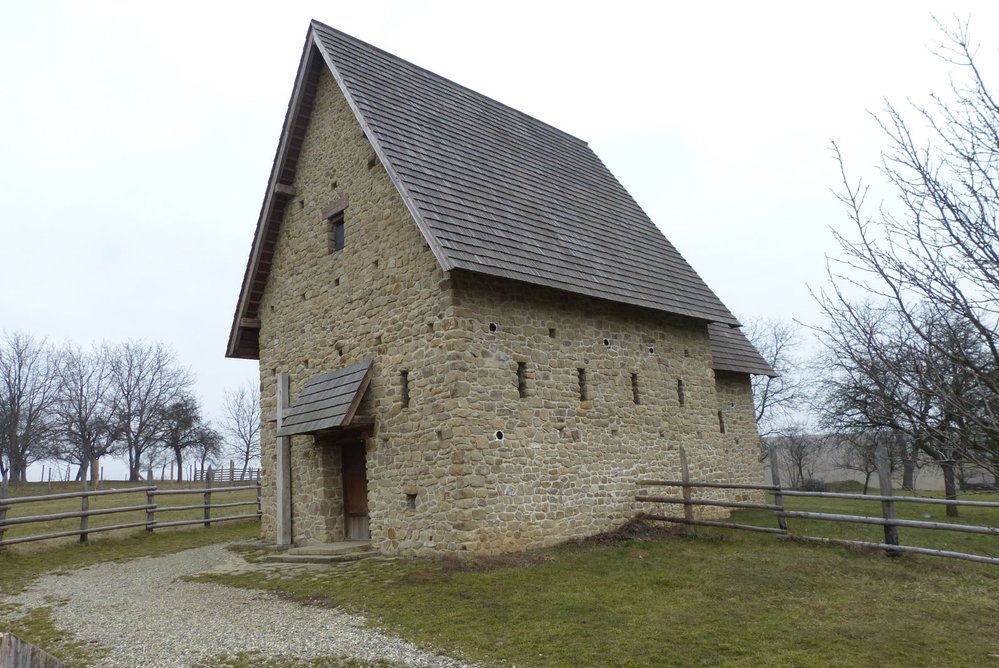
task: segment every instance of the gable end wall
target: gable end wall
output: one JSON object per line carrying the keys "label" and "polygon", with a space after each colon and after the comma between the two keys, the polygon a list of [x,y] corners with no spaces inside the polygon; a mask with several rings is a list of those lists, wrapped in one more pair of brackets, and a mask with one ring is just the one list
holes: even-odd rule
{"label": "gable end wall", "polygon": [[[358,415],[378,415],[377,431],[395,440],[430,431],[436,422],[431,414],[400,410],[399,369],[408,368],[413,399],[428,403],[442,388],[431,380],[442,357],[440,322],[447,308],[447,292],[441,290],[442,272],[330,73],[323,71],[296,172],[296,195],[286,208],[271,270],[261,304],[260,361],[262,413],[265,417],[276,410],[276,373],[288,372],[294,401],[308,377],[370,358],[374,360],[373,377]],[[339,447],[316,444],[312,436],[292,437],[293,540],[297,543],[343,540],[344,530]],[[264,538],[275,537],[275,422],[264,421],[262,435]],[[368,437],[368,475],[390,485],[404,461],[379,451],[380,437]],[[331,252],[324,208],[346,197],[344,250]]]}

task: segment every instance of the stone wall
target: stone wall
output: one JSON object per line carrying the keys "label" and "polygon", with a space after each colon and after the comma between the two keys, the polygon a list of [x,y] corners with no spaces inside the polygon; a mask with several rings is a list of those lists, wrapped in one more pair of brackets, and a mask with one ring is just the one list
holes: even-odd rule
{"label": "stone wall", "polygon": [[[378,415],[380,429],[389,434],[432,434],[439,420],[429,413],[402,410],[399,403],[399,370],[408,368],[412,399],[424,405],[443,389],[434,376],[443,359],[438,324],[448,295],[438,287],[444,276],[330,74],[324,71],[298,166],[295,184],[297,196],[286,208],[275,256],[261,306],[260,359],[262,411],[265,416],[276,410],[276,372],[289,372],[293,400],[309,376],[369,358],[375,359],[373,377],[360,414]],[[342,485],[339,469],[339,449],[328,441],[318,446],[310,435],[292,438],[293,539],[301,543],[343,539]],[[275,536],[275,423],[265,421],[262,434],[264,538]],[[329,223],[323,219],[323,208],[345,197],[348,203],[344,218],[345,248],[331,251]],[[410,454],[383,456],[377,439],[368,439],[369,462],[388,469],[401,466]]]}
{"label": "stone wall", "polygon": [[[296,173],[297,200],[289,203],[261,308],[260,363],[263,415],[275,411],[275,373],[289,372],[293,399],[307,377],[372,357],[374,373],[359,415],[375,416],[375,425],[366,437],[371,535],[376,548],[387,554],[489,553],[546,545],[612,528],[634,516],[637,478],[677,478],[680,444],[686,447],[694,479],[759,481],[761,472],[747,381],[714,376],[704,323],[499,279],[458,272],[443,274],[329,73],[323,75]],[[292,438],[293,539],[298,543],[344,539],[339,447],[334,439]],[[274,422],[265,422],[263,433],[263,537],[274,538]],[[346,197],[345,248],[332,251],[323,208]],[[726,433],[721,434],[718,411],[724,414]],[[409,399],[403,400],[403,371]]]}
{"label": "stone wall", "polygon": [[[630,519],[638,509],[633,499],[639,478],[678,478],[680,445],[686,446],[693,479],[759,482],[762,474],[754,425],[746,432],[752,412],[748,383],[726,385],[726,434],[721,433],[718,415],[722,399],[716,391],[706,327],[703,323],[495,278],[452,272],[454,316],[445,324],[449,402],[447,429],[450,465],[428,479],[414,471],[405,483],[429,501],[403,517],[389,513],[379,518],[384,552],[424,552],[437,549],[491,552],[545,545],[606,530]],[[430,547],[412,532],[429,517],[449,539]],[[580,387],[580,369],[585,369],[585,389]]]}
{"label": "stone wall", "polygon": [[[762,484],[764,480],[764,470],[766,466],[762,461],[762,449],[755,415],[750,376],[746,374],[723,371],[714,373],[720,418],[725,427],[723,439],[725,446],[725,458],[728,463],[730,477],[735,481],[753,484]],[[762,503],[765,497],[760,491],[752,493],[736,493],[731,496],[737,500],[749,500]]]}

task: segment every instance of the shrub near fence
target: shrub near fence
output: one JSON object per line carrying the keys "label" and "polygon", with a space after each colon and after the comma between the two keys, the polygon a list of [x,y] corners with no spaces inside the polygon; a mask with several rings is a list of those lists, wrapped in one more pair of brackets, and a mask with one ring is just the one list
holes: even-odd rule
{"label": "shrub near fence", "polygon": [[[146,486],[104,490],[88,490],[85,484],[80,491],[34,496],[5,496],[0,487],[0,549],[14,544],[76,536],[84,543],[92,533],[143,527],[147,532],[160,528],[199,524],[209,527],[212,523],[260,518],[260,485],[258,481],[247,485],[215,486],[209,478],[204,487],[185,489],[165,489],[155,486]],[[157,497],[173,498],[196,496],[199,502],[170,505],[158,505]],[[232,513],[236,508],[253,506],[252,512]],[[108,507],[96,506],[111,499],[120,505]],[[170,513],[167,517],[179,519],[157,519],[165,513]],[[219,495],[232,500],[219,502]],[[230,514],[217,514],[222,509]]]}
{"label": "shrub near fence", "polygon": [[[879,472],[880,494],[872,495],[782,489],[772,452],[771,457],[774,485],[762,485],[690,481],[685,454],[681,448],[681,481],[639,480],[639,487],[675,487],[681,490],[681,496],[637,495],[635,501],[683,506],[683,516],[647,513],[641,518],[678,524],[764,532],[805,541],[883,549],[892,557],[907,552],[954,558],[999,565],[999,527],[979,524],[966,524],[897,517],[898,504],[936,507],[953,506],[970,510],[998,509],[990,516],[983,514],[982,520],[999,524],[999,501],[945,499],[894,495],[885,452],[881,452],[879,458],[881,464]],[[994,547],[987,546],[988,555],[974,554],[956,550],[900,543],[899,527],[993,537],[997,539]],[[853,538],[807,535],[789,531],[787,518],[815,520],[820,527],[839,523],[882,528],[884,539],[857,540]],[[694,508],[706,506],[728,508],[741,511],[760,510],[773,511],[777,527],[741,522],[708,520],[695,517]],[[756,503],[710,499],[694,499],[691,492],[696,489],[718,489],[768,492],[774,496],[774,503]],[[868,507],[880,505],[881,516],[829,512],[810,506],[819,500],[828,505],[833,500],[859,502]],[[788,509],[783,497],[792,497],[810,505],[805,509]],[[930,513],[923,513],[925,519]]]}

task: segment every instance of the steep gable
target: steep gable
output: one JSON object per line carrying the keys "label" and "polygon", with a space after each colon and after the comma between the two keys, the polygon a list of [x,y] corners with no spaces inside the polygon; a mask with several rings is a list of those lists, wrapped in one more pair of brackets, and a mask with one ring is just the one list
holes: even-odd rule
{"label": "steep gable", "polygon": [[319,70],[324,66],[333,75],[389,175],[443,270],[462,269],[733,326],[738,322],[584,142],[542,122],[315,21],[307,39],[233,324],[227,354],[233,357],[257,357],[258,306],[285,202],[291,197],[296,159],[308,120]]}

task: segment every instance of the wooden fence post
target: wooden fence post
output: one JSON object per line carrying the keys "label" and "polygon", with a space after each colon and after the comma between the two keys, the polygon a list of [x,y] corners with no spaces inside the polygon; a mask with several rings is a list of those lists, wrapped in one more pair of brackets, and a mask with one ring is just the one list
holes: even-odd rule
{"label": "wooden fence post", "polygon": [[84,544],[88,539],[87,531],[89,523],[89,496],[85,494],[88,490],[88,483],[86,478],[84,475],[82,482],[82,490],[84,493],[81,497],[81,507],[80,532],[79,541]]}
{"label": "wooden fence post", "polygon": [[769,455],[771,470],[772,483],[776,489],[774,492],[774,505],[778,506],[781,510],[775,512],[778,522],[778,526],[784,533],[788,533],[788,529],[786,517],[781,514],[784,510],[783,499],[781,492],[781,485],[776,447],[771,444],[769,448]]}
{"label": "wooden fence post", "polygon": [[[8,488],[8,480],[4,479],[0,481],[0,525],[6,520],[7,508],[3,501],[7,498]],[[0,540],[2,542],[5,531],[4,526],[0,526]],[[5,548],[0,545],[0,552]]]}
{"label": "wooden fence post", "polygon": [[214,472],[210,466],[208,471],[205,483],[205,491],[203,496],[204,502],[204,527],[208,528],[211,524],[210,520],[211,512],[211,489],[214,476]]}
{"label": "wooden fence post", "polygon": [[155,521],[155,487],[150,488],[152,489],[147,490],[146,495],[147,512],[146,513],[146,525],[145,530],[148,532],[153,532]]}
{"label": "wooden fence post", "polygon": [[[893,497],[893,488],[887,450],[883,442],[878,442],[875,454],[879,480],[880,495],[884,497]],[[884,528],[885,543],[889,545],[899,545],[898,528],[895,524],[885,523]],[[894,500],[882,500],[882,513],[885,520],[889,522],[896,519],[895,506]],[[886,551],[889,556],[901,556],[901,551],[888,549]]]}
{"label": "wooden fence post", "polygon": [[684,446],[679,446],[679,452],[681,471],[681,479],[683,484],[682,491],[682,495],[684,502],[684,516],[686,520],[693,520],[693,507],[691,503],[690,473],[688,460]]}

